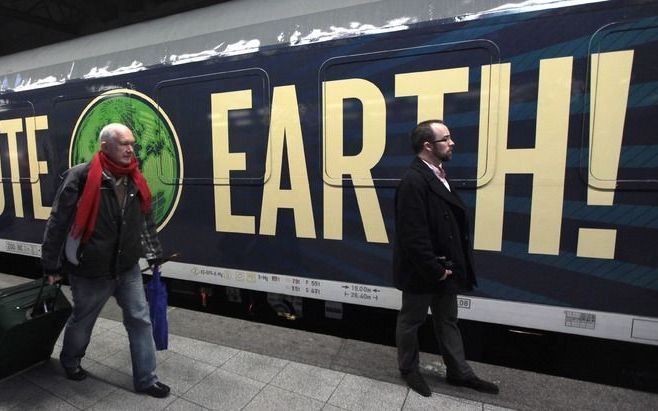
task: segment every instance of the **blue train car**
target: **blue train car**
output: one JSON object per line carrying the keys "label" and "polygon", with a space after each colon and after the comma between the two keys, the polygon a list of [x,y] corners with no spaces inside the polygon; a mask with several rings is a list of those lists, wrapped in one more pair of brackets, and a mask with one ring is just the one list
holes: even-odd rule
{"label": "blue train car", "polygon": [[[425,19],[403,18],[380,25],[355,24],[340,29],[282,32],[278,42],[238,41],[228,44],[210,34],[185,40],[168,39],[152,44],[125,43],[146,25],[85,41],[114,44],[116,48],[84,60],[93,67],[80,72],[75,59],[59,61],[46,55],[66,46],[71,54],[77,43],[1,58],[4,68],[0,98],[0,252],[39,257],[42,232],[62,172],[72,165],[89,160],[97,148],[98,130],[109,122],[123,122],[135,131],[137,155],[154,194],[156,216],[165,249],[182,253],[180,259],[167,265],[169,278],[298,297],[392,309],[400,307],[400,293],[391,286],[394,188],[413,157],[406,134],[418,121],[442,117],[450,127],[457,147],[447,171],[470,208],[479,289],[459,298],[460,318],[658,346],[658,123],[658,4],[652,1],[526,2],[520,6]],[[220,46],[154,58],[148,52],[186,42],[182,47],[215,40]],[[194,19],[179,17],[175,24],[194,25]],[[20,58],[25,69],[15,70],[11,65]],[[37,62],[45,53],[48,65]]]}

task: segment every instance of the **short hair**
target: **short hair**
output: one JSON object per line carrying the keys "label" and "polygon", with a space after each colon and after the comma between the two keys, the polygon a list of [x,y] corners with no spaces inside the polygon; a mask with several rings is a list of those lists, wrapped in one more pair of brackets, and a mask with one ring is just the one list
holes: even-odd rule
{"label": "short hair", "polygon": [[445,125],[444,121],[437,119],[433,119],[427,120],[421,122],[415,126],[410,135],[410,139],[412,148],[417,155],[422,149],[424,143],[432,141],[434,137],[434,131],[431,126],[433,124],[441,124]]}
{"label": "short hair", "polygon": [[99,142],[113,142],[116,137],[120,129],[127,129],[126,125],[119,123],[112,123],[104,126],[99,134]]}

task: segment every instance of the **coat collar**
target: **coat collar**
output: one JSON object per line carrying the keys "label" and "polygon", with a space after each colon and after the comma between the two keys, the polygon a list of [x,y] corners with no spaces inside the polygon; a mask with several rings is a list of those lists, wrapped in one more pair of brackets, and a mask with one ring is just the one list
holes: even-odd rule
{"label": "coat collar", "polygon": [[453,191],[448,190],[440,180],[436,176],[430,168],[418,157],[415,158],[411,165],[411,168],[419,172],[429,184],[431,191],[446,201],[460,208],[465,209],[465,205],[454,190],[454,185],[449,183]]}

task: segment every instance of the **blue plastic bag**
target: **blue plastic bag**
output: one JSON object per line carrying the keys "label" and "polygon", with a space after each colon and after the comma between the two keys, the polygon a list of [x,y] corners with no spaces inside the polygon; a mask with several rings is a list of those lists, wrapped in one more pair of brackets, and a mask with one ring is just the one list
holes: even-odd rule
{"label": "blue plastic bag", "polygon": [[168,301],[166,285],[161,279],[160,266],[154,266],[152,278],[146,285],[146,297],[149,303],[150,317],[152,325],[154,342],[157,350],[166,350],[168,347],[168,331],[167,308]]}

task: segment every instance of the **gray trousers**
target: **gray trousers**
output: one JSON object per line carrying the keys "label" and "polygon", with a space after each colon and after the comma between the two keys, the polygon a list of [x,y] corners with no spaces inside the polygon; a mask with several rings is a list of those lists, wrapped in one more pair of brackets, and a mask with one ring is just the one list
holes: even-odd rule
{"label": "gray trousers", "polygon": [[398,361],[400,372],[404,374],[419,369],[419,355],[418,330],[425,321],[427,315],[428,307],[431,308],[433,325],[436,338],[445,363],[447,368],[447,378],[462,379],[474,376],[474,372],[466,361],[461,334],[457,325],[457,300],[456,295],[416,294],[402,292],[402,305],[397,318],[396,335],[396,341],[398,352]]}

